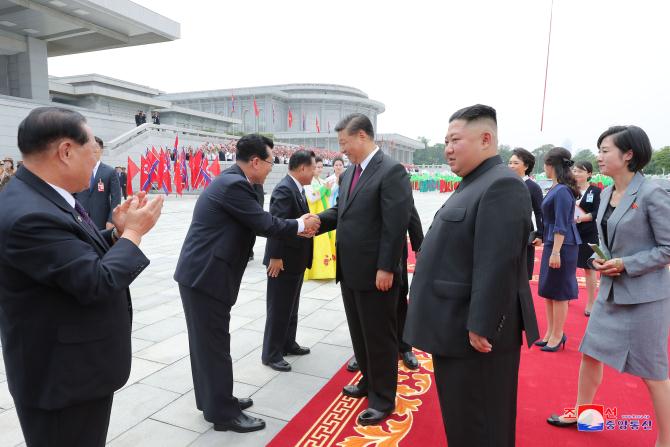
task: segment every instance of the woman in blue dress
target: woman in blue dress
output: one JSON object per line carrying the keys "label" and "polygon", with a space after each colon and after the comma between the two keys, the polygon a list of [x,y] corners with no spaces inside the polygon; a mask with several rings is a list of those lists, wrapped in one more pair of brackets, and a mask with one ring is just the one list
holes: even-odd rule
{"label": "woman in blue dress", "polygon": [[580,193],[571,169],[574,163],[568,150],[560,147],[554,147],[545,155],[544,168],[547,177],[553,180],[553,185],[543,200],[542,207],[544,230],[543,242],[544,246],[540,269],[538,293],[541,297],[546,298],[547,329],[542,340],[535,342],[536,346],[542,346],[541,351],[556,352],[562,345],[564,349],[567,338],[563,331],[568,311],[568,301],[577,298],[578,292],[576,273],[579,245],[581,240],[574,221],[575,202]]}

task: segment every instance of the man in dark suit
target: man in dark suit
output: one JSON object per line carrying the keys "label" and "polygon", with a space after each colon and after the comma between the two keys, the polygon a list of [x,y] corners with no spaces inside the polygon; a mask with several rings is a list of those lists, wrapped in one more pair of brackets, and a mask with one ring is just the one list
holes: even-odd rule
{"label": "man in dark suit", "polygon": [[497,125],[495,109],[482,105],[476,105],[459,110],[451,116],[446,140],[445,156],[453,172],[464,178],[459,186],[437,213],[421,247],[412,284],[404,339],[410,344],[432,354],[437,388],[449,446],[505,447],[514,445],[519,357],[524,328],[529,347],[539,336],[526,270],[526,250],[532,225],[530,195],[522,180],[504,165],[497,153]]}
{"label": "man in dark suit", "polygon": [[112,167],[100,161],[103,149],[103,142],[99,137],[95,137],[98,147],[95,155],[98,160],[91,173],[89,187],[82,191],[75,194],[75,198],[81,203],[91,218],[99,229],[109,229],[113,226],[112,221],[112,212],[116,206],[120,204],[121,198],[121,190],[118,176]]}
{"label": "man in dark suit", "polygon": [[[263,185],[261,184],[254,184],[252,185],[258,201],[262,209],[264,206],[264,197],[265,193],[264,192]],[[249,257],[249,261],[255,260],[254,259],[253,245],[252,245]]]}
{"label": "man in dark suit", "polygon": [[191,224],[182,248],[174,277],[178,283],[185,314],[189,339],[190,356],[197,408],[203,411],[205,419],[215,424],[213,429],[246,432],[264,429],[264,420],[247,416],[242,410],[252,405],[251,399],[238,399],[233,396],[233,382],[229,327],[231,307],[235,304],[250,250],[257,236],[291,238],[304,232],[316,233],[319,223],[315,216],[307,215],[291,220],[276,218],[261,209],[252,184],[263,184],[272,167],[272,140],[257,134],[243,136],[237,143],[237,163],[217,177],[202,193],[196,203]]}
{"label": "man in dark suit", "polygon": [[343,175],[338,201],[336,205],[320,214],[322,225],[320,231],[327,232],[337,228],[337,267],[336,280],[340,282],[344,305],[354,350],[362,375],[358,384],[344,387],[343,394],[354,398],[369,397],[368,408],[358,416],[358,423],[365,425],[378,424],[392,413],[395,407],[398,366],[397,310],[402,271],[401,264],[403,246],[406,242],[406,235],[412,201],[410,182],[403,166],[386,155],[375,145],[373,127],[368,117],[362,114],[353,114],[344,118],[336,127],[341,150],[353,164]]}
{"label": "man in dark suit", "polygon": [[[398,350],[401,358],[404,364],[408,369],[413,370],[417,369],[419,365],[418,361],[412,350],[412,346],[404,341],[402,337],[404,330],[407,312],[407,299],[409,288],[408,270],[407,264],[409,248],[407,242],[403,248],[402,269],[402,282],[399,297],[397,310],[398,332]],[[416,207],[412,206],[408,228],[408,232],[412,248],[416,255],[420,248],[424,237],[422,226]],[[359,369],[358,362],[354,356],[347,364],[347,370],[353,372]]]}
{"label": "man in dark suit", "polygon": [[99,232],[72,193],[88,187],[97,147],[93,134],[83,115],[67,109],[51,107],[33,109],[18,128],[18,145],[25,163],[0,195],[0,314],[0,331],[7,379],[27,446],[104,446],[114,391],[120,389],[128,379],[131,361],[131,326],[132,310],[128,286],[150,262],[139,248],[141,237],[151,229],[159,217],[163,201],[162,197],[148,203],[143,193],[115,209],[113,220],[116,229]]}
{"label": "man in dark suit", "polygon": [[[267,241],[263,263],[267,268],[268,277],[267,288],[267,313],[263,344],[262,363],[278,371],[291,371],[291,365],[284,360],[284,355],[305,355],[311,352],[309,348],[301,347],[296,341],[299,301],[305,269],[311,268],[313,253],[313,239],[296,237],[289,239],[280,239],[270,237]],[[310,185],[313,176],[315,164],[315,155],[313,151],[299,150],[292,155],[289,161],[289,174],[281,180],[273,190],[270,201],[270,212],[273,216],[288,219],[310,213],[304,193],[304,185]]]}
{"label": "man in dark suit", "polygon": [[122,195],[123,195],[124,201],[127,197],[127,175],[125,171],[125,167],[117,166],[116,168],[116,172],[119,179],[119,183]]}

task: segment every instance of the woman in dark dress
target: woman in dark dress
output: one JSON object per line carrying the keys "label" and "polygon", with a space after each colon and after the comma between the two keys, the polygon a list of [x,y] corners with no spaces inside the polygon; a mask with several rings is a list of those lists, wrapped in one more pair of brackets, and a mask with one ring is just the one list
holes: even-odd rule
{"label": "woman in dark dress", "polygon": [[565,148],[555,147],[545,155],[544,168],[547,177],[553,179],[553,185],[543,200],[542,207],[544,222],[543,253],[541,262],[538,292],[540,296],[546,298],[547,330],[542,340],[535,342],[536,346],[541,346],[542,351],[555,352],[562,346],[564,347],[567,338],[563,331],[568,309],[568,300],[576,299],[578,295],[576,275],[578,247],[581,242],[574,220],[575,198],[579,196],[579,190],[571,170],[573,163],[570,152]]}
{"label": "woman in dark dress", "polygon": [[512,155],[508,162],[508,167],[523,179],[530,193],[535,225],[535,230],[532,234],[527,249],[527,261],[528,277],[530,281],[533,275],[535,252],[535,246],[541,246],[544,228],[541,206],[542,206],[543,196],[540,186],[529,177],[535,165],[535,158],[532,153],[522,148],[517,148],[512,151]]}
{"label": "woman in dark dress", "polygon": [[579,247],[577,267],[584,270],[588,300],[584,312],[586,316],[590,316],[591,310],[596,297],[596,287],[597,279],[596,272],[587,261],[593,255],[593,251],[588,244],[598,244],[598,234],[595,219],[600,203],[600,196],[601,190],[596,186],[589,183],[593,171],[593,167],[591,163],[587,161],[576,162],[573,168],[573,175],[574,175],[581,194],[580,199],[576,202],[579,208],[575,214],[575,222],[582,241]]}

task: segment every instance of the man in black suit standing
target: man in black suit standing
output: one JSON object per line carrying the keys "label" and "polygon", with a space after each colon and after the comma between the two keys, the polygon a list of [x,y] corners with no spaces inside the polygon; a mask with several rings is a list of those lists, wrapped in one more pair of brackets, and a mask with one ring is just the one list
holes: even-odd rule
{"label": "man in black suit standing", "polygon": [[[402,281],[399,296],[397,312],[398,330],[398,339],[399,343],[398,348],[399,354],[405,366],[411,370],[416,370],[419,366],[418,360],[412,350],[412,346],[404,341],[402,337],[404,330],[408,306],[407,299],[409,288],[408,270],[407,263],[409,251],[407,242],[403,248],[402,269]],[[408,232],[412,248],[416,255],[420,248],[423,241],[424,235],[420,219],[415,206],[412,206],[408,228]],[[354,356],[347,364],[347,370],[353,372],[359,369],[358,362]]]}
{"label": "man in black suit standing", "polygon": [[113,220],[116,229],[99,232],[72,193],[88,187],[97,147],[92,131],[83,116],[71,110],[53,107],[43,107],[32,110],[18,128],[18,145],[25,163],[0,195],[0,311],[0,330],[7,379],[27,446],[104,446],[114,392],[123,386],[130,374],[132,309],[128,286],[150,262],[138,247],[142,237],[153,227],[160,215],[163,197],[147,202],[144,193],[125,202],[114,211]]}
{"label": "man in black suit standing", "polygon": [[529,346],[539,337],[526,268],[526,251],[529,234],[532,229],[530,196],[524,182],[504,165],[497,151],[497,123],[495,110],[488,106],[476,105],[456,111],[451,117],[445,143],[445,157],[453,172],[464,179],[437,213],[421,247],[412,284],[404,339],[409,343],[432,354],[437,388],[449,447],[503,447],[514,446],[519,358],[523,329]]}
{"label": "man in black suit standing", "polygon": [[98,161],[91,172],[89,187],[83,191],[76,193],[75,197],[82,205],[96,225],[100,229],[109,229],[113,226],[112,221],[112,212],[116,206],[120,204],[121,198],[121,190],[119,182],[119,178],[114,169],[110,166],[100,161],[103,149],[103,141],[96,135],[95,140],[98,146],[95,155]]}
{"label": "man in black suit standing", "polygon": [[118,176],[119,180],[120,189],[124,199],[124,201],[127,197],[127,175],[124,167],[119,166],[117,167],[116,168],[116,172]]}
{"label": "man in black suit standing", "polygon": [[315,233],[320,223],[314,215],[304,215],[297,219],[287,220],[276,218],[264,211],[258,202],[253,185],[263,183],[272,168],[272,140],[257,134],[243,136],[237,143],[237,163],[213,180],[198,198],[191,223],[179,257],[174,278],[178,283],[186,319],[197,409],[203,411],[205,419],[214,424],[214,430],[247,432],[264,429],[264,420],[247,416],[241,411],[253,405],[250,398],[238,399],[233,396],[233,382],[229,327],[231,307],[235,304],[250,251],[257,236],[292,238],[298,234]]}
{"label": "man in black suit standing", "polygon": [[[296,341],[299,301],[305,269],[311,268],[313,253],[313,239],[296,237],[289,239],[268,238],[263,263],[267,268],[268,277],[267,288],[267,313],[263,344],[262,363],[278,371],[291,371],[291,365],[284,360],[284,355],[307,355],[311,349],[299,345]],[[288,167],[290,172],[277,185],[273,190],[270,201],[270,212],[273,216],[288,219],[307,214],[309,210],[303,187],[311,183],[315,166],[315,156],[314,151],[298,150],[290,158]]]}
{"label": "man in black suit standing", "polygon": [[338,202],[335,206],[320,214],[322,225],[320,231],[327,232],[337,228],[337,280],[340,284],[355,356],[358,361],[362,376],[358,384],[344,387],[343,394],[353,398],[369,397],[368,408],[358,416],[358,423],[364,425],[378,424],[392,413],[395,407],[398,367],[397,310],[402,271],[401,262],[412,202],[412,193],[408,176],[403,166],[386,155],[375,145],[373,125],[367,116],[356,113],[345,117],[336,127],[341,150],[353,164],[343,175]]}

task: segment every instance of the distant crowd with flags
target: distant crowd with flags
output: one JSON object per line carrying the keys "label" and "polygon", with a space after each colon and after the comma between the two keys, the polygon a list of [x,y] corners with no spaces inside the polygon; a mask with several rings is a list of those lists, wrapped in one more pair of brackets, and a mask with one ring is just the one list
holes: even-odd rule
{"label": "distant crowd with flags", "polygon": [[[176,193],[181,196],[184,191],[193,191],[207,187],[215,177],[219,175],[221,171],[220,162],[229,161],[235,161],[236,140],[231,140],[218,144],[205,143],[197,148],[180,146],[177,134],[173,147],[153,146],[147,147],[144,154],[140,156],[139,164],[129,156],[127,160],[127,195],[134,194],[133,180],[139,174],[139,190],[144,191],[161,191],[166,194]],[[273,151],[276,164],[287,164],[290,157],[296,150],[307,149],[303,146],[295,146],[275,145]],[[320,148],[307,148],[313,151],[324,160],[324,165],[328,166],[332,165],[332,161],[340,155],[338,152]]]}

